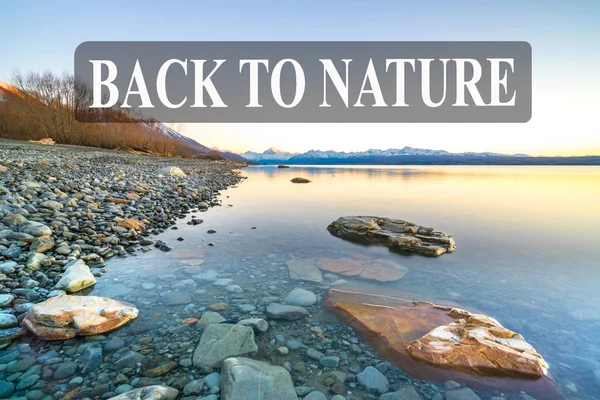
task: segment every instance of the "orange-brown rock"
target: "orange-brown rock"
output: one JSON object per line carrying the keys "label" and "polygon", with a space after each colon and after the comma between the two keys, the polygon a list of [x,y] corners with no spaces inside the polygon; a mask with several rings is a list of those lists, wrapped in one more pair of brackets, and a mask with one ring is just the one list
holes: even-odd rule
{"label": "orange-brown rock", "polygon": [[120,198],[107,197],[103,200],[106,202],[108,202],[116,204],[128,204],[129,202],[129,200]]}
{"label": "orange-brown rock", "polygon": [[[419,379],[434,381],[456,380],[468,383],[471,387],[483,390],[497,389],[513,393],[524,391],[533,397],[548,400],[564,400],[553,378],[546,373],[544,360],[518,335],[507,330],[492,318],[451,307],[441,306],[425,301],[417,301],[386,294],[381,289],[376,293],[364,292],[361,288],[347,288],[341,289],[330,289],[323,301],[324,307],[354,329],[373,347],[380,357],[386,358],[407,373]],[[449,347],[452,340],[457,341],[451,350],[445,349],[440,353],[435,352],[442,346],[433,340],[437,333],[430,333],[441,327],[457,334],[455,323],[464,330],[472,326],[465,338],[448,335],[445,330],[438,335],[449,339],[443,344]],[[484,365],[475,349],[479,349],[485,355],[496,357],[489,365]],[[520,346],[530,354],[525,356],[518,351]],[[432,352],[428,361],[423,360],[428,351]],[[485,341],[481,343],[481,331],[485,331]],[[507,339],[513,347],[516,353],[508,349]],[[447,361],[434,364],[439,358]],[[411,345],[413,353],[418,357],[411,355]]]}
{"label": "orange-brown rock", "polygon": [[48,340],[63,340],[72,338],[77,335],[95,335],[114,330],[138,316],[138,309],[132,304],[103,297],[91,296],[80,296],[65,295],[50,298],[31,307],[23,321],[23,325],[30,331],[40,338]]}
{"label": "orange-brown rock", "polygon": [[194,324],[198,322],[198,319],[196,318],[187,318],[183,320],[182,319],[182,324]]}
{"label": "orange-brown rock", "polygon": [[364,260],[360,261],[347,259],[322,259],[316,262],[317,267],[323,270],[346,276],[357,276],[364,279],[376,280],[382,282],[395,281],[401,279],[409,270],[401,265],[382,260]]}
{"label": "orange-brown rock", "polygon": [[212,311],[221,311],[225,310],[229,308],[229,305],[226,303],[221,302],[219,303],[215,303],[208,306],[208,309]]}
{"label": "orange-brown rock", "polygon": [[4,166],[0,165],[0,172],[4,172],[8,171],[8,168]]}
{"label": "orange-brown rock", "polygon": [[132,218],[128,218],[126,219],[118,222],[118,226],[126,228],[126,229],[143,230],[146,228],[144,223],[136,219]]}
{"label": "orange-brown rock", "polygon": [[139,194],[132,192],[130,192],[126,194],[126,198],[130,200],[138,200],[142,197],[138,195]]}
{"label": "orange-brown rock", "polygon": [[495,320],[487,316],[479,314],[472,314],[463,310],[452,309],[447,313],[454,318],[459,318],[455,322],[437,327],[421,338],[414,341],[408,345],[408,352],[413,358],[446,368],[478,374],[486,374],[501,376],[505,375],[509,376],[540,377],[547,373],[548,365],[542,357],[522,336],[503,327]]}

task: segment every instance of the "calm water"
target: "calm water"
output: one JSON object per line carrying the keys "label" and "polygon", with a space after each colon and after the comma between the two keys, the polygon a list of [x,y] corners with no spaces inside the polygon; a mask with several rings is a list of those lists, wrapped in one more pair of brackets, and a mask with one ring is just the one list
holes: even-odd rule
{"label": "calm water", "polygon": [[[232,278],[249,293],[287,275],[285,261],[296,258],[316,260],[325,257],[372,257],[392,260],[407,267],[409,272],[402,280],[382,285],[389,290],[456,302],[462,306],[486,312],[510,328],[521,333],[547,360],[565,395],[585,399],[600,399],[600,267],[597,253],[600,248],[600,167],[461,167],[457,166],[349,167],[293,167],[288,169],[260,165],[241,172],[249,179],[222,193],[223,207],[215,207],[200,215],[205,223],[192,227],[182,222],[179,229],[160,235],[175,249],[171,254],[157,251],[108,263],[110,272],[100,279],[93,293],[132,301],[144,311],[161,311],[150,292],[132,289],[141,281],[156,282],[159,288],[169,288],[164,282],[165,274],[174,274],[178,281],[209,268]],[[330,222],[343,215],[373,215],[404,219],[452,234],[457,244],[456,252],[435,259],[389,253],[386,248],[355,245],[330,235],[326,229]],[[194,291],[195,299],[207,303],[224,295]],[[292,184],[289,180],[298,175],[312,180],[311,184]],[[189,316],[182,305],[180,311],[167,311],[182,319]],[[190,266],[189,258],[202,260],[202,266]],[[376,284],[363,281],[352,281],[357,285],[372,286]],[[191,249],[190,254],[182,254],[178,249]],[[205,233],[209,229],[217,230],[216,234]],[[177,243],[177,236],[187,239]]]}

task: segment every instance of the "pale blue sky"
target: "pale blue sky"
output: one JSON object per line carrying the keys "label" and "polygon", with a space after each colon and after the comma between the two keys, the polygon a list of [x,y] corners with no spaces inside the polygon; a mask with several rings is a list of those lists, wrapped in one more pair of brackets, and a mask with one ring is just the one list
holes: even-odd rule
{"label": "pale blue sky", "polygon": [[[414,124],[358,126],[340,125],[188,125],[183,132],[207,145],[236,150],[263,150],[271,145],[291,150],[326,149],[350,150],[410,146],[441,148],[458,151],[467,150],[513,151],[537,154],[584,153],[600,153],[600,137],[598,113],[600,86],[600,1],[382,1],[172,1],[167,3],[132,1],[70,1],[42,2],[26,1],[0,3],[2,19],[0,26],[0,80],[8,81],[14,69],[42,71],[48,69],[57,72],[72,71],[73,52],[81,42],[95,40],[415,40],[524,40],[531,43],[533,50],[534,80],[533,117],[531,123],[515,125]],[[367,138],[359,132],[365,129],[376,132]]]}

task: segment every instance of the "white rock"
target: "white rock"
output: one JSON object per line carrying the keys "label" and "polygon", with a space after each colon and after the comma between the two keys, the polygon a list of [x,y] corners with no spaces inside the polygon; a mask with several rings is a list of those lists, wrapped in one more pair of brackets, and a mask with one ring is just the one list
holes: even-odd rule
{"label": "white rock", "polygon": [[186,175],[180,168],[173,166],[168,166],[170,167],[165,167],[158,170],[158,173],[162,175],[168,176],[172,176],[185,177]]}
{"label": "white rock", "polygon": [[81,260],[73,260],[65,266],[66,270],[58,283],[56,284],[55,289],[62,289],[70,293],[79,291],[96,283],[95,277],[94,277],[85,263]]}

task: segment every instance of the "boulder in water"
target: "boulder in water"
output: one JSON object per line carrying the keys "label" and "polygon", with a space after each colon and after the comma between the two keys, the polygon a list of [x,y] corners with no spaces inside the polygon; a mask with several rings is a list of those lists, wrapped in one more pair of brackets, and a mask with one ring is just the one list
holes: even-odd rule
{"label": "boulder in water", "polygon": [[31,307],[23,321],[23,326],[40,338],[48,340],[64,340],[72,338],[77,335],[95,335],[114,330],[138,316],[138,309],[132,304],[103,297],[91,296],[80,296],[65,295],[56,297],[52,297]]}
{"label": "boulder in water", "polygon": [[435,257],[447,252],[455,251],[455,244],[452,237],[444,233],[403,220],[369,216],[346,216],[332,222],[327,228],[330,233],[343,239],[364,244],[380,244],[400,252],[412,252]]}

